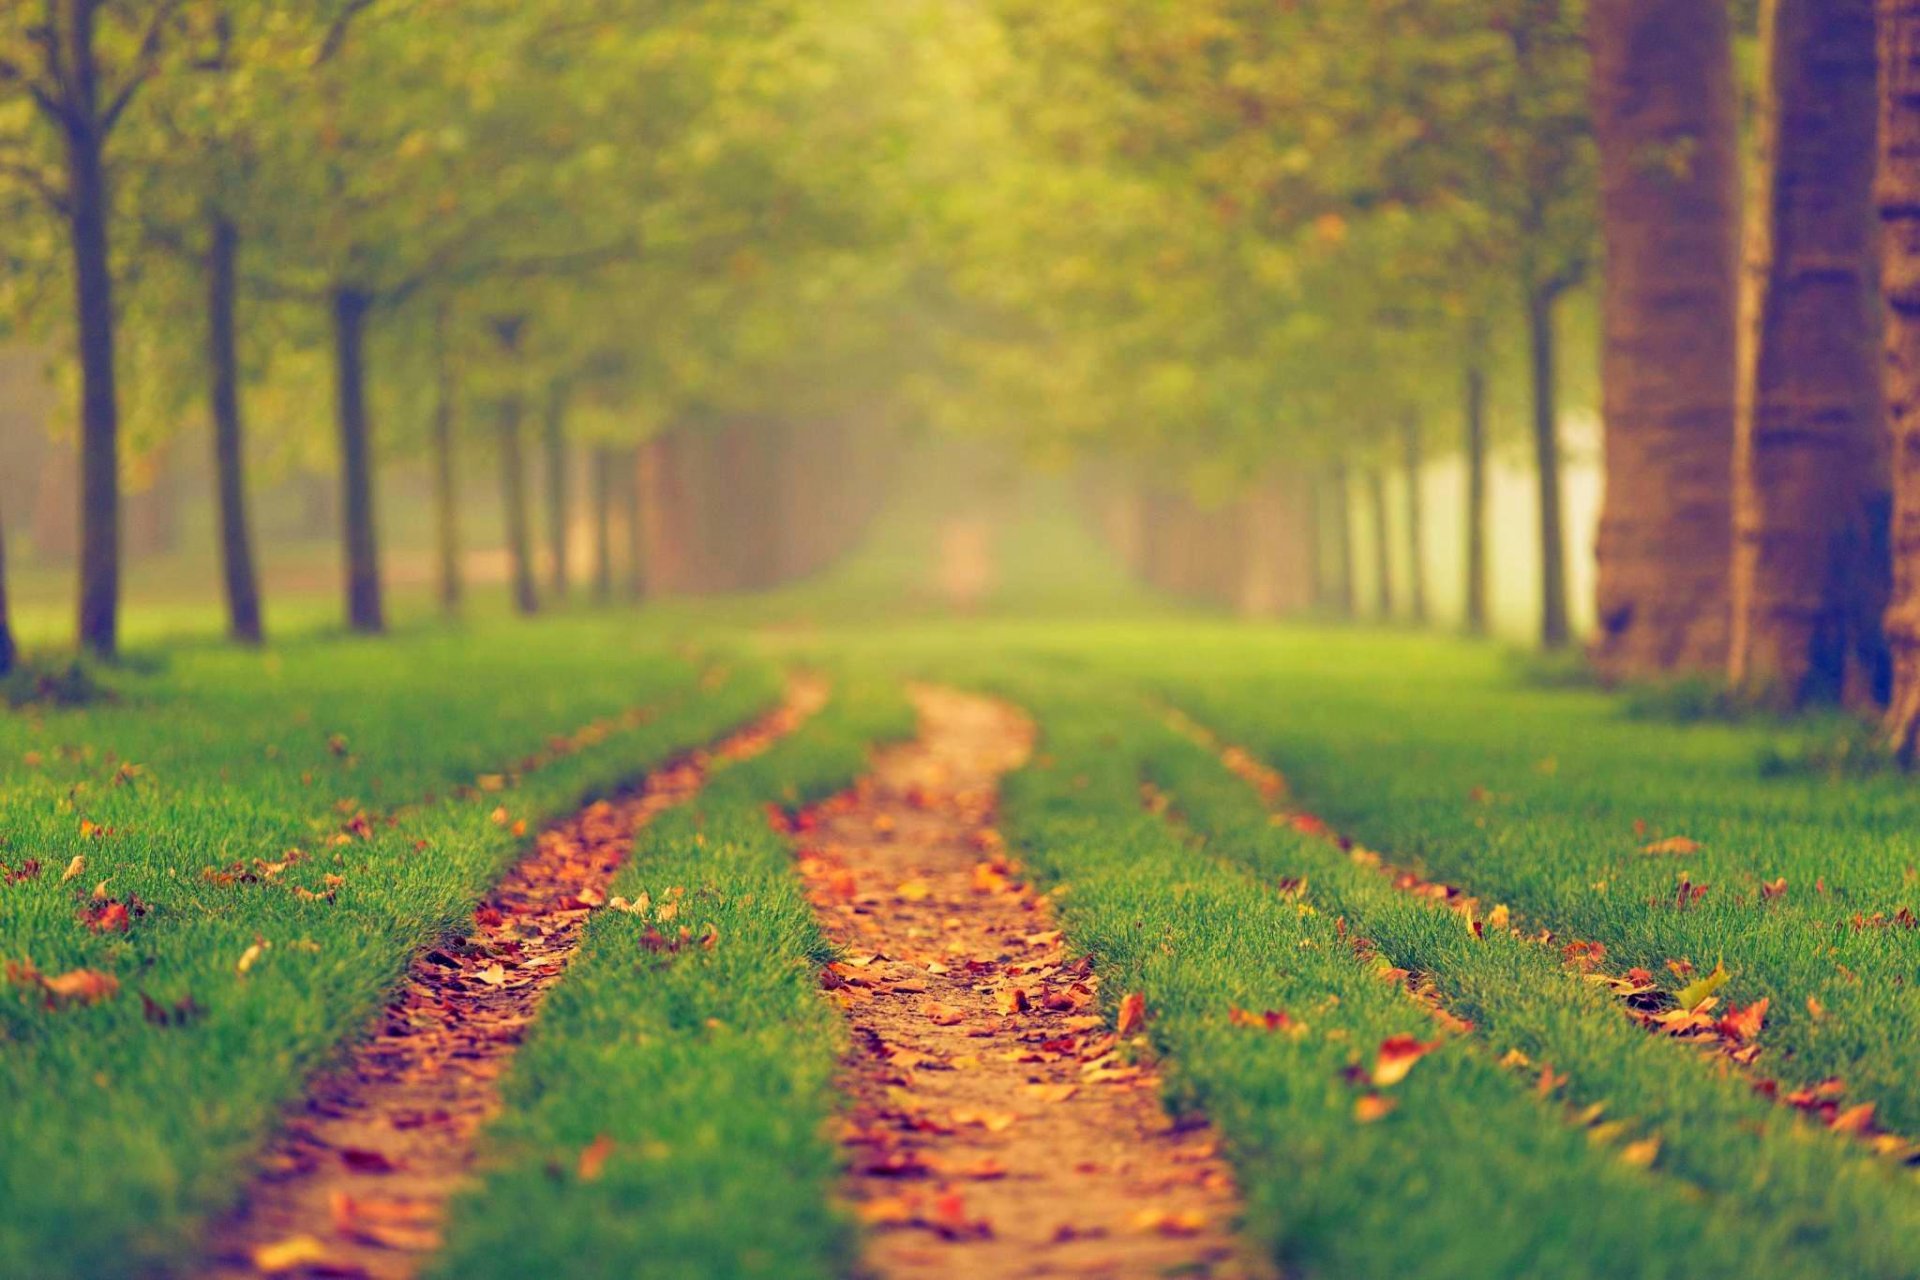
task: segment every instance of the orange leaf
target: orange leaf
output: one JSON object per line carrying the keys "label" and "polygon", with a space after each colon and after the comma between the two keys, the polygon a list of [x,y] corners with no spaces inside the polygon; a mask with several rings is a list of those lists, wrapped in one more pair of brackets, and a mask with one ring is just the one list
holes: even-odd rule
{"label": "orange leaf", "polygon": [[1404,1079],[1418,1060],[1441,1047],[1442,1040],[1423,1042],[1410,1035],[1401,1034],[1389,1037],[1381,1042],[1372,1076],[1373,1083],[1380,1086],[1390,1086]]}
{"label": "orange leaf", "polygon": [[1685,836],[1673,836],[1644,845],[1641,851],[1646,854],[1655,855],[1688,855],[1696,852],[1702,847],[1697,841]]}
{"label": "orange leaf", "polygon": [[1758,1035],[1764,1023],[1770,1002],[1768,998],[1762,998],[1745,1007],[1732,1006],[1716,1025],[1716,1029],[1728,1040],[1738,1042],[1751,1040]]}
{"label": "orange leaf", "polygon": [[955,1026],[965,1021],[966,1014],[959,1008],[936,1001],[928,1001],[923,1006],[923,1010],[930,1021],[939,1026]]}
{"label": "orange leaf", "polygon": [[1374,1093],[1367,1093],[1357,1099],[1354,1108],[1355,1119],[1361,1123],[1373,1123],[1391,1113],[1398,1105],[1397,1099],[1388,1098]]}
{"label": "orange leaf", "polygon": [[119,991],[119,983],[114,976],[95,970],[82,968],[42,979],[43,988],[57,1001],[73,1001],[85,1004],[92,1004],[113,996]]}
{"label": "orange leaf", "polygon": [[596,1181],[601,1177],[606,1162],[616,1146],[607,1134],[600,1134],[578,1155],[577,1174],[581,1181],[588,1182]]}
{"label": "orange leaf", "polygon": [[1146,1020],[1146,1007],[1143,993],[1133,992],[1126,995],[1120,1003],[1116,1032],[1121,1035],[1130,1034],[1143,1028]]}

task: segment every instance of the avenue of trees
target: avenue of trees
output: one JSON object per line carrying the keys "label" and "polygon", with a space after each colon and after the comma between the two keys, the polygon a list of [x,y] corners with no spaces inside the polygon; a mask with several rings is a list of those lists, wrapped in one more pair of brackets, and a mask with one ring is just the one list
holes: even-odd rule
{"label": "avenue of trees", "polygon": [[[1154,583],[1265,613],[1305,608],[1428,619],[1436,586],[1422,580],[1422,469],[1444,457],[1463,463],[1465,623],[1484,631],[1489,613],[1488,472],[1497,446],[1523,450],[1536,488],[1540,642],[1571,646],[1569,559],[1597,557],[1593,664],[1615,681],[1707,674],[1768,702],[1883,708],[1903,753],[1920,741],[1920,4],[1909,0],[987,0],[771,0],[24,0],[0,12],[0,326],[61,351],[81,461],[78,641],[101,656],[118,645],[121,486],[130,448],[153,449],[193,421],[211,425],[222,587],[235,640],[267,634],[249,506],[260,398],[316,410],[275,419],[337,468],[346,622],[370,633],[386,625],[376,494],[384,459],[429,463],[443,604],[460,606],[464,457],[496,463],[513,601],[526,612],[586,581],[597,596],[770,584],[816,568],[849,545],[885,487],[886,442],[902,429],[953,429],[1010,441],[1042,462],[1079,465],[1111,542]],[[1562,428],[1589,407],[1602,421],[1605,497],[1596,546],[1567,546]],[[567,556],[583,512],[592,562]],[[11,660],[0,558],[0,666]],[[583,493],[565,459],[591,457]],[[1413,568],[1392,591],[1388,556]]]}

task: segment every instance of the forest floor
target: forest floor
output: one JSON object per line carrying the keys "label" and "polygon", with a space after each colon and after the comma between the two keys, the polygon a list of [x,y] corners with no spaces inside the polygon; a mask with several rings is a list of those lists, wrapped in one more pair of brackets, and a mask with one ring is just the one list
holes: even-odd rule
{"label": "forest floor", "polygon": [[378,643],[313,634],[252,654],[185,639],[146,641],[91,706],[28,705],[0,722],[0,1275],[834,1276],[839,1275],[1920,1276],[1919,794],[1844,721],[1722,721],[1710,698],[1611,695],[1487,645],[1379,628],[1247,625],[1141,598],[1057,523],[990,534],[927,534],[893,541],[828,580],[758,599],[411,628]]}

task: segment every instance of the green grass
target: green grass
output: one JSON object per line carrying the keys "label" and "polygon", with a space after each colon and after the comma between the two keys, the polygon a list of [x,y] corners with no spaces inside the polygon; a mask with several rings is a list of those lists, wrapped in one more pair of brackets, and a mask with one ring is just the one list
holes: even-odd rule
{"label": "green grass", "polygon": [[[0,958],[54,974],[90,966],[118,979],[120,996],[91,1007],[48,1009],[35,989],[15,982],[0,991],[0,1275],[145,1274],[189,1256],[202,1221],[228,1204],[278,1109],[374,1010],[416,947],[455,923],[524,841],[489,816],[498,805],[532,824],[746,718],[777,695],[777,674],[762,663],[733,658],[724,684],[699,690],[700,665],[672,654],[628,620],[422,634],[383,642],[313,642],[261,654],[183,647],[153,676],[120,675],[115,704],[0,718],[2,862],[40,861],[39,875],[0,888]],[[653,720],[524,776],[499,794],[454,795],[481,774],[509,770],[560,734],[642,704],[657,709]],[[103,880],[109,895],[145,905],[127,933],[93,933],[79,918],[92,887]],[[307,856],[269,882],[222,884],[202,870],[281,859],[295,847]],[[184,1025],[158,1026],[143,1017],[142,993],[168,1008],[189,998],[200,1012]],[[332,843],[356,813],[368,815],[367,837]],[[301,899],[294,887],[325,894],[327,874],[344,878],[331,901]],[[270,945],[244,977],[236,964],[257,938]],[[85,871],[63,885],[63,870],[79,854]],[[112,834],[84,836],[83,820]]]}
{"label": "green grass", "polygon": [[[486,1182],[457,1205],[450,1240],[435,1273],[449,1278],[547,1274],[564,1258],[566,1274],[579,1276],[828,1277],[846,1274],[854,1241],[849,1220],[827,1209],[838,1159],[826,1126],[835,1109],[830,1079],[844,1040],[838,1013],[818,995],[818,967],[829,955],[791,868],[792,848],[767,822],[766,804],[807,804],[847,785],[866,767],[866,743],[911,732],[911,716],[896,687],[853,684],[801,731],[763,757],[720,771],[694,803],[663,815],[646,833],[615,891],[660,901],[682,889],[678,915],[698,936],[709,922],[719,929],[716,946],[659,955],[640,945],[651,922],[613,911],[594,915],[577,956],[505,1080],[507,1111],[488,1133]],[[584,1182],[576,1175],[580,1152],[602,1135],[615,1144],[598,1179]]]}

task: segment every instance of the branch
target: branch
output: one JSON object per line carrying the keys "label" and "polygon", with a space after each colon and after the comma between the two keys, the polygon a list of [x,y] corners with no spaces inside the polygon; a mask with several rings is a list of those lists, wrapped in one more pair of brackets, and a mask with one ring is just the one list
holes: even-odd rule
{"label": "branch", "polygon": [[26,162],[0,158],[0,175],[12,177],[25,184],[62,218],[71,217],[71,206],[65,193],[56,186],[44,169]]}
{"label": "branch", "polygon": [[162,42],[162,34],[166,24],[180,8],[184,0],[166,0],[157,4],[142,35],[138,51],[128,72],[126,81],[112,97],[101,117],[100,134],[109,134],[138,91],[154,75]]}
{"label": "branch", "polygon": [[312,65],[317,67],[325,64],[338,54],[343,46],[350,26],[355,18],[374,4],[377,0],[347,0],[346,5],[331,24],[317,52]]}

